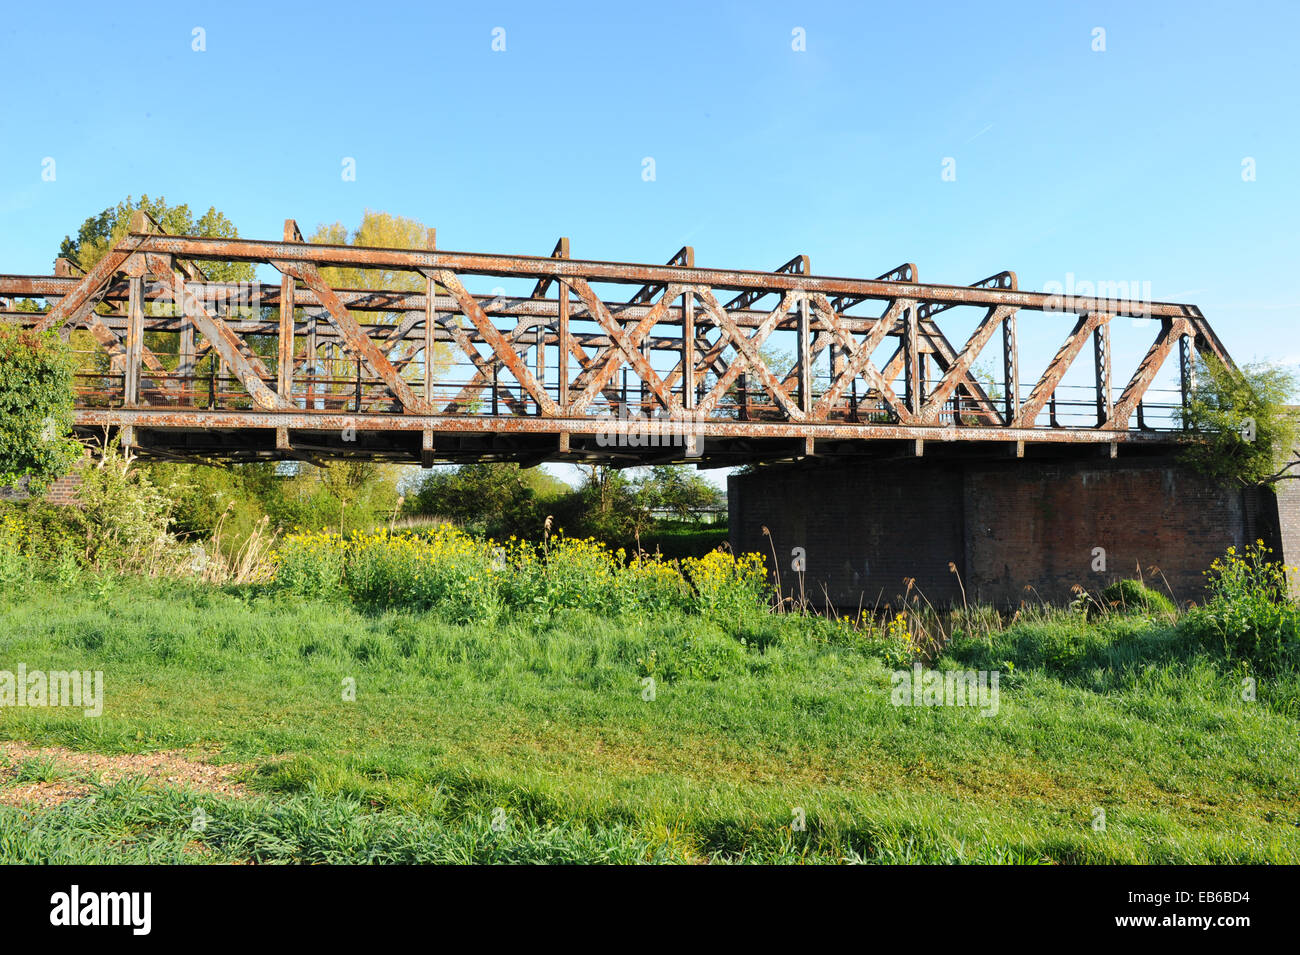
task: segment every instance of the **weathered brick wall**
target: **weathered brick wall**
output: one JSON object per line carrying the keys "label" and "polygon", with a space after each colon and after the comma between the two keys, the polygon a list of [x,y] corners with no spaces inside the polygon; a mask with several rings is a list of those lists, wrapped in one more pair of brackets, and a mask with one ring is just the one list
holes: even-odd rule
{"label": "weathered brick wall", "polygon": [[[1053,602],[1067,602],[1075,585],[1096,589],[1141,570],[1163,589],[1165,579],[1179,600],[1200,599],[1204,569],[1228,547],[1260,538],[1284,549],[1293,564],[1300,555],[1300,489],[1286,489],[1280,510],[1268,491],[1222,489],[1168,460],[993,461],[954,462],[923,458],[912,461],[765,468],[730,479],[731,544],[738,551],[758,551],[771,561],[774,543],[785,593],[792,590],[791,548],[804,547],[807,561],[805,586],[810,598],[821,604],[823,588],[840,611],[894,602],[909,577],[936,604],[962,599],[950,562],[960,570],[969,600],[1009,605],[1038,596]],[[1094,548],[1105,549],[1105,571],[1094,571]],[[772,544],[761,534],[763,524],[773,532]]]}
{"label": "weathered brick wall", "polygon": [[[1300,566],[1300,480],[1288,480],[1278,483],[1276,501],[1281,547],[1285,563],[1293,567]],[[1293,572],[1290,579],[1292,593],[1300,597],[1300,572]]]}
{"label": "weathered brick wall", "polygon": [[1197,476],[1170,464],[1141,466],[1130,462],[1109,461],[1027,465],[1023,462],[968,468],[965,483],[965,517],[969,534],[966,558],[967,588],[980,600],[1004,605],[1035,597],[1026,584],[1051,603],[1068,602],[1076,585],[1095,590],[1121,577],[1142,577],[1163,591],[1166,583],[1179,600],[1199,599],[1203,590],[1203,572],[1229,545],[1246,543],[1249,532],[1243,492],[1216,488]]}
{"label": "weathered brick wall", "polygon": [[[760,552],[771,566],[775,553],[784,593],[798,593],[798,575],[793,569],[793,547],[803,547],[806,559],[805,586],[808,597],[820,606],[825,602],[822,585],[826,584],[832,604],[845,614],[897,602],[905,577],[913,577],[926,594],[943,590],[953,578],[947,567],[948,561],[963,562],[961,472],[954,468],[919,467],[911,464],[816,468],[765,468],[753,474],[732,477],[729,482],[730,540],[736,552]],[[764,525],[772,532],[770,540],[761,532]]]}
{"label": "weathered brick wall", "polygon": [[[45,498],[53,504],[76,504],[76,491],[81,482],[80,476],[76,474],[69,474],[55,480],[46,491]],[[0,488],[0,500],[23,500],[29,498],[25,479],[17,486]]]}
{"label": "weathered brick wall", "polygon": [[46,499],[55,504],[76,504],[76,493],[82,479],[76,474],[70,474],[56,479],[47,491]]}

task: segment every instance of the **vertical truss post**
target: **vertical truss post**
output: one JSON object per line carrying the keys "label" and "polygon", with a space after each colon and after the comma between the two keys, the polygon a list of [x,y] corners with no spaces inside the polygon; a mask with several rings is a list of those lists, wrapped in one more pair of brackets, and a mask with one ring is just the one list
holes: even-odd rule
{"label": "vertical truss post", "polygon": [[1192,394],[1196,387],[1196,377],[1194,359],[1194,345],[1192,336],[1184,334],[1179,340],[1180,383],[1181,399],[1181,405],[1183,412],[1182,428],[1187,429],[1189,425],[1186,413],[1189,407]]}
{"label": "vertical truss post", "polygon": [[687,290],[682,297],[683,334],[682,343],[682,407],[687,410],[692,410],[696,407],[697,397],[696,376],[694,292]]}
{"label": "vertical truss post", "polygon": [[426,402],[432,403],[434,388],[434,364],[436,313],[436,286],[434,280],[426,277],[426,302],[423,352],[424,392],[423,396]]}
{"label": "vertical truss post", "polygon": [[[557,393],[556,404],[560,414],[567,416],[570,406],[569,383],[569,367],[572,344],[569,327],[570,297],[569,285],[555,276],[554,280],[557,288]],[[539,326],[537,337],[538,356],[536,362],[536,379],[540,393],[545,394],[545,328]],[[565,260],[570,259],[570,242],[568,237],[560,237],[551,254],[550,258]],[[536,299],[544,298],[552,280],[551,276],[543,276],[536,284],[532,297]],[[537,413],[541,416],[544,412],[539,401]]]}
{"label": "vertical truss post", "polygon": [[144,305],[144,281],[142,275],[133,275],[129,281],[128,318],[124,375],[124,402],[127,407],[133,407],[138,404],[142,360]]}
{"label": "vertical truss post", "polygon": [[182,310],[179,339],[177,372],[180,379],[179,385],[183,396],[188,396],[190,404],[196,404],[196,393],[194,389],[195,353],[194,325],[189,315]]}
{"label": "vertical truss post", "polygon": [[800,410],[806,414],[811,411],[813,402],[812,373],[809,334],[809,301],[805,294],[800,298],[798,314],[798,358],[799,364],[798,381],[799,403]]}
{"label": "vertical truss post", "polygon": [[535,341],[537,352],[535,366],[535,376],[540,384],[544,387],[545,377],[545,347],[547,326],[543,323],[539,323],[536,328]]}
{"label": "vertical truss post", "polygon": [[[648,382],[642,377],[640,389],[640,411],[644,414],[649,415],[647,408],[650,403],[651,391]],[[639,349],[642,357],[648,364],[651,354],[648,338],[642,340]]]}
{"label": "vertical truss post", "polygon": [[917,382],[918,406],[923,408],[928,397],[928,384],[930,377],[930,353],[918,351],[917,367],[919,372]]}
{"label": "vertical truss post", "polygon": [[[281,398],[286,402],[291,401],[293,383],[295,283],[293,276],[283,274],[281,281],[281,296],[279,310],[279,335],[277,389]],[[301,243],[303,238],[295,220],[285,219],[283,236],[286,243],[295,242]]]}
{"label": "vertical truss post", "polygon": [[558,382],[558,400],[562,413],[567,417],[570,405],[569,382],[569,364],[571,347],[569,321],[570,294],[568,285],[563,282],[557,283],[559,299],[557,312],[559,353],[557,368]]}
{"label": "vertical truss post", "polygon": [[1015,311],[1011,311],[1003,322],[1004,383],[1005,401],[1005,419],[1008,426],[1018,418],[1020,408],[1018,354],[1018,345],[1016,325],[1017,316]]}
{"label": "vertical truss post", "polygon": [[918,350],[918,331],[917,306],[911,305],[904,311],[905,389],[905,401],[908,412],[914,415],[919,414],[922,404],[919,381],[920,377],[920,358]]}
{"label": "vertical truss post", "polygon": [[[436,283],[432,277],[426,275],[426,294],[424,332],[424,401],[432,408],[434,385],[434,354],[436,346]],[[426,247],[430,251],[436,250],[436,233],[434,229],[428,229]],[[432,453],[431,442],[429,447],[421,450]]]}
{"label": "vertical truss post", "polygon": [[1110,326],[1108,321],[1098,325],[1093,334],[1096,377],[1096,399],[1098,426],[1103,426],[1109,422],[1113,413],[1113,398],[1111,384],[1111,353]]}
{"label": "vertical truss post", "polygon": [[305,367],[308,373],[306,390],[310,400],[304,406],[313,409],[318,407],[315,399],[310,397],[317,393],[321,386],[316,382],[319,375],[319,366],[317,328],[318,319],[317,310],[309,309],[306,318],[307,329],[305,346],[306,350],[305,361]]}

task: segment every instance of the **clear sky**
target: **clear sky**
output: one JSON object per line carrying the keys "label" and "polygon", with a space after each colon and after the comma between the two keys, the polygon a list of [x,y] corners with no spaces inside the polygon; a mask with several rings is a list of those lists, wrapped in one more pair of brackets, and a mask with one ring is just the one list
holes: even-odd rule
{"label": "clear sky", "polygon": [[[922,280],[961,284],[1012,268],[1025,289],[1068,280],[1150,282],[1152,298],[1198,303],[1236,358],[1300,363],[1300,54],[1300,3],[916,3],[388,4],[324,3],[11,4],[1,26],[0,273],[47,273],[60,240],[88,215],[140,192],[227,213],[246,237],[278,237],[287,216],[309,230],[322,221],[356,225],[367,206],[435,224],[444,249],[545,254],[564,233],[576,257],[660,262],[689,242],[700,265],[769,269],[802,252],[820,274],[873,277],[905,261],[917,262]],[[340,175],[344,157],[356,159],[355,182]]]}

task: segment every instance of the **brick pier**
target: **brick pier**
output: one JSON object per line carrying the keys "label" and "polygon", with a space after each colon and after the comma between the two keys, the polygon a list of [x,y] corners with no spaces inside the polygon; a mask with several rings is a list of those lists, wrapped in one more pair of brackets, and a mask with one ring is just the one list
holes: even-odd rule
{"label": "brick pier", "polygon": [[1069,602],[1075,584],[1095,591],[1116,579],[1142,574],[1163,591],[1167,584],[1180,601],[1202,599],[1204,570],[1228,547],[1262,539],[1290,564],[1300,563],[1300,487],[1285,481],[1279,491],[1217,487],[1169,458],[1028,460],[973,460],[918,457],[875,462],[770,466],[729,479],[731,544],[738,552],[755,551],[779,559],[784,592],[798,589],[792,550],[801,546],[806,558],[804,586],[810,599],[820,605],[828,600],[843,613],[896,602],[909,577],[936,606],[960,601],[962,593],[950,562],[960,571],[968,601],[1007,606],[1029,601]]}

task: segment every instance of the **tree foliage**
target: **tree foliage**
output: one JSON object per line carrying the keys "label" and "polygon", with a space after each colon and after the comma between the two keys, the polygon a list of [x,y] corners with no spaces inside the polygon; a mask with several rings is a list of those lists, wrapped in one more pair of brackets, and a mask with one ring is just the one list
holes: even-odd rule
{"label": "tree foliage", "polygon": [[67,472],[80,456],[82,446],[70,436],[73,422],[73,376],[75,361],[70,349],[53,332],[39,333],[0,322],[0,485],[10,485],[26,477],[30,491],[41,491],[52,480]]}
{"label": "tree foliage", "polygon": [[722,503],[721,491],[697,473],[681,466],[652,466],[648,475],[639,482],[639,490],[643,504],[649,509],[671,511],[677,518],[685,520],[701,509],[715,507]]}
{"label": "tree foliage", "polygon": [[[374,210],[366,209],[359,227],[350,232],[342,222],[318,226],[308,241],[318,244],[361,246],[359,247],[417,250],[428,248],[433,242],[434,230],[414,219]],[[358,288],[421,292],[426,289],[427,280],[420,274],[404,270],[346,267],[325,267],[320,269],[323,278],[334,288]],[[435,380],[444,375],[452,364],[450,348],[438,343],[430,356]],[[401,313],[374,313],[369,320],[379,323],[396,324],[402,319]],[[422,342],[407,341],[403,347],[409,356],[423,350]],[[413,363],[411,368],[423,368]]]}
{"label": "tree foliage", "polygon": [[[319,226],[309,239],[311,243],[393,249],[420,250],[428,248],[432,242],[434,231],[417,220],[367,208],[359,226],[350,233],[342,222]],[[418,273],[400,270],[347,267],[328,267],[321,269],[322,276],[335,288],[369,288],[408,291],[423,291],[427,280]]]}
{"label": "tree foliage", "polygon": [[[214,237],[238,238],[238,230],[226,215],[212,207],[196,219],[187,204],[169,205],[162,196],[154,200],[143,194],[137,202],[129,196],[122,202],[86,219],[78,229],[76,237],[65,236],[58,253],[88,271],[128,232],[132,214],[139,209],[145,211],[169,234]],[[210,279],[225,282],[253,281],[255,268],[249,263],[229,263],[200,261],[199,265]]]}
{"label": "tree foliage", "polygon": [[1223,483],[1272,485],[1281,480],[1300,477],[1297,446],[1300,441],[1300,415],[1288,404],[1296,390],[1296,376],[1285,369],[1258,362],[1235,372],[1213,357],[1198,358],[1196,382],[1186,409],[1180,411],[1180,419],[1195,435],[1183,452],[1185,460],[1196,469]]}
{"label": "tree foliage", "polygon": [[653,467],[639,478],[634,471],[602,465],[583,467],[584,482],[575,489],[539,470],[525,470],[512,463],[485,463],[430,473],[406,499],[406,512],[411,515],[440,516],[495,537],[540,537],[547,518],[552,518],[551,530],[573,537],[593,537],[616,546],[630,546],[653,525],[653,510],[667,510],[684,519],[700,508],[721,503],[721,493],[701,477],[680,466]]}
{"label": "tree foliage", "polygon": [[512,463],[484,463],[434,471],[427,475],[407,497],[405,506],[408,514],[445,517],[465,527],[503,538],[511,535],[537,537],[541,535],[548,505],[569,488],[538,469],[525,470]]}

